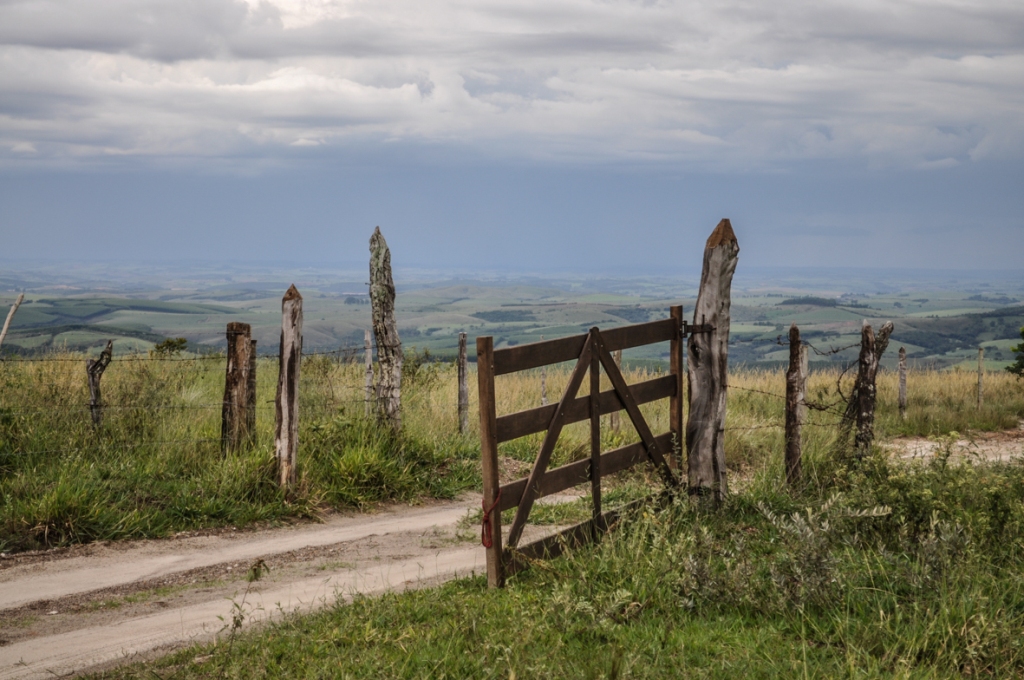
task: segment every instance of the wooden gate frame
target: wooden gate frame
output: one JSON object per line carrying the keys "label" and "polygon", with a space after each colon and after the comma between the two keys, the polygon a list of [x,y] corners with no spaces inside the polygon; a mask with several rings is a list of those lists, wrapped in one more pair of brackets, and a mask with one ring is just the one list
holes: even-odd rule
{"label": "wooden gate frame", "polygon": [[[557,557],[565,548],[594,540],[615,521],[618,512],[601,512],[601,477],[626,470],[648,459],[657,467],[668,486],[675,487],[680,483],[672,469],[679,469],[679,461],[672,459],[673,444],[681,448],[685,435],[683,416],[683,346],[688,334],[713,331],[707,324],[689,325],[683,318],[683,306],[671,306],[670,318],[602,331],[595,327],[585,334],[494,350],[492,336],[477,337],[477,348],[483,479],[483,541],[486,551],[488,586],[503,587],[506,576],[522,569],[532,559]],[[573,360],[578,360],[560,402],[502,416],[496,416],[495,377]],[[592,490],[593,518],[529,545],[517,547],[535,499],[589,482]],[[670,374],[628,386],[610,352],[666,341],[670,342]],[[500,486],[498,471],[498,444],[539,432],[547,432],[529,477]],[[591,428],[591,457],[548,471],[550,457],[564,425],[589,419]],[[602,453],[600,447],[600,416],[625,409],[642,441]],[[665,398],[670,398],[670,431],[654,437],[638,406]],[[501,511],[518,508],[508,536],[509,547],[502,547]],[[586,373],[590,372],[590,396],[576,397]],[[600,366],[613,384],[613,389],[600,393]]]}

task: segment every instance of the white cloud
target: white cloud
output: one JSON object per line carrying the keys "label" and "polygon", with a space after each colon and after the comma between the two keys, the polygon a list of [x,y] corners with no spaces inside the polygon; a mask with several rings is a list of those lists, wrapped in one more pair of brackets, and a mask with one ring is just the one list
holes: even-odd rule
{"label": "white cloud", "polygon": [[927,168],[993,157],[1020,158],[1024,146],[1024,6],[1017,2],[871,2],[795,3],[574,0],[480,0],[476,2],[397,0],[17,0],[0,3],[0,140],[0,162],[13,163],[28,153],[56,163],[96,157],[272,158],[290,148],[345,149],[349,144],[385,141],[459,145],[483,154],[548,159],[647,159],[741,167],[768,166],[794,159],[858,158],[877,163]]}

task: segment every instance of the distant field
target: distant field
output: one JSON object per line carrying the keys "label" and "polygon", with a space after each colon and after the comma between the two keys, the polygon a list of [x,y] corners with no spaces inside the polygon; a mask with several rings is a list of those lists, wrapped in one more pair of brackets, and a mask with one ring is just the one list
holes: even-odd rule
{"label": "distant field", "polygon": [[[977,346],[986,346],[986,366],[995,370],[1009,364],[1024,321],[1024,290],[987,288],[956,290],[954,283],[936,290],[919,289],[875,294],[843,292],[834,281],[826,287],[805,288],[737,285],[734,289],[731,360],[738,365],[774,365],[789,358],[776,340],[797,322],[805,339],[823,352],[857,343],[864,318],[877,325],[889,319],[896,323],[891,352],[882,360],[887,366],[895,363],[895,349],[904,345],[912,364],[939,368],[975,362]],[[114,339],[117,353],[145,351],[167,337],[185,337],[194,351],[217,351],[225,346],[224,329],[229,320],[251,323],[261,355],[275,353],[279,332],[280,298],[288,283],[256,280],[239,283],[210,283],[194,280],[138,292],[114,294],[110,289],[29,289],[4,347],[4,353],[36,354],[54,350],[98,352],[108,339]],[[592,326],[607,328],[665,317],[672,303],[693,310],[695,284],[671,280],[641,279],[607,282],[586,279],[579,282],[420,282],[398,286],[397,314],[404,346],[447,358],[455,353],[458,333],[493,336],[498,348],[583,332]],[[305,347],[314,350],[362,347],[364,330],[370,327],[370,310],[363,283],[323,280],[299,286],[305,298]],[[626,360],[652,365],[666,361],[668,348],[656,346],[626,353]],[[855,347],[833,356],[812,353],[812,362],[854,360]],[[0,293],[0,306],[7,306],[15,295]]]}

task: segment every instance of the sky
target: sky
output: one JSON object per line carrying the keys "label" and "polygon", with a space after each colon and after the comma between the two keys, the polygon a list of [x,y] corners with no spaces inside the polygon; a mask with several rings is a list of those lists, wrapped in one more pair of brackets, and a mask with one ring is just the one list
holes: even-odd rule
{"label": "sky", "polygon": [[616,0],[335,0],[0,0],[0,260],[301,262],[347,265],[365,260],[372,227],[380,225],[400,265],[435,268],[657,273],[699,267],[704,240],[721,217],[730,217],[741,246],[741,265],[931,269],[1016,269],[1024,253],[1024,4],[1018,0],[797,2]]}

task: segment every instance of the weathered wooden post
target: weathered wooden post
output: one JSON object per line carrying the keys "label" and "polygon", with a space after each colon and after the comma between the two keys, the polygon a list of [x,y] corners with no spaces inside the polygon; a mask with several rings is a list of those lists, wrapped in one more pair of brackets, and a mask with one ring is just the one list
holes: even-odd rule
{"label": "weathered wooden post", "polygon": [[886,322],[880,330],[877,338],[869,324],[865,320],[860,330],[860,355],[857,360],[857,383],[854,388],[857,414],[857,433],[854,437],[854,448],[858,457],[863,457],[871,449],[871,442],[874,438],[874,403],[878,390],[874,382],[879,372],[879,363],[889,343],[889,335],[893,329],[892,322]]}
{"label": "weathered wooden post", "polygon": [[0,333],[0,348],[2,344],[8,332],[11,323],[14,316],[24,299],[24,293],[21,293],[11,307],[7,316],[4,324]]}
{"label": "weathered wooden post", "polygon": [[249,375],[253,361],[252,355],[251,328],[249,324],[238,322],[229,322],[226,329],[227,345],[227,360],[224,395],[222,406],[222,451],[236,450],[250,435],[248,414],[250,402],[250,380]]}
{"label": "weathered wooden post", "polygon": [[459,428],[460,434],[464,434],[468,429],[468,421],[469,401],[467,377],[467,335],[464,331],[459,333],[457,366],[458,380],[458,406]]}
{"label": "weathered wooden post", "polygon": [[276,408],[275,449],[278,466],[279,483],[284,489],[292,486],[296,480],[298,433],[299,384],[302,349],[302,297],[295,286],[291,285],[282,300],[282,328],[279,355],[279,377],[275,402]]}
{"label": "weathered wooden post", "polygon": [[[620,411],[613,411],[609,416],[609,424],[611,432],[618,432],[620,429]],[[621,370],[622,360],[622,350],[615,350],[612,355],[617,368]],[[675,357],[675,347],[670,352],[673,360]],[[669,460],[675,460],[674,454]],[[674,409],[669,408],[673,414],[674,413]]]}
{"label": "weathered wooden post", "polygon": [[256,433],[257,399],[257,341],[254,339],[250,339],[249,364],[249,369],[247,377],[246,427],[247,435],[250,441],[255,437]]}
{"label": "weathered wooden post", "polygon": [[907,396],[907,375],[906,352],[905,347],[900,347],[898,354],[898,405],[900,418],[906,420]]}
{"label": "weathered wooden post", "polygon": [[486,569],[489,588],[503,587],[505,579],[502,552],[501,511],[499,505],[500,488],[498,462],[497,426],[495,417],[494,360],[493,338],[488,336],[477,337],[477,362],[483,485],[483,521],[482,542],[486,550]]}
{"label": "weathered wooden post", "polygon": [[396,431],[401,428],[401,384],[403,357],[395,316],[395,289],[392,274],[390,251],[378,226],[370,239],[370,296],[380,375],[377,387],[377,396],[381,415]]}
{"label": "weathered wooden post", "polygon": [[802,444],[801,440],[802,420],[801,409],[804,403],[806,388],[806,375],[803,365],[806,354],[803,348],[798,327],[792,323],[789,333],[789,366],[786,376],[786,399],[785,432],[786,441],[785,458],[786,481],[793,488],[800,486],[802,475]]}
{"label": "weathered wooden post", "polygon": [[981,410],[983,401],[983,386],[984,364],[984,347],[978,347],[978,374],[977,378],[978,382],[977,387],[977,409]]}
{"label": "weathered wooden post", "polygon": [[371,413],[371,407],[374,401],[373,378],[374,380],[373,367],[371,333],[368,328],[364,332],[365,375],[364,395],[365,409],[365,414],[368,418]]}
{"label": "weathered wooden post", "polygon": [[691,496],[713,496],[716,502],[721,501],[727,493],[724,447],[724,433],[726,410],[727,368],[731,297],[731,282],[738,260],[739,246],[729,220],[723,219],[708,238],[704,252],[701,282],[694,313],[694,324],[707,324],[713,328],[712,332],[691,334],[688,344],[688,381],[689,417],[686,427],[686,442],[688,453],[688,491]]}
{"label": "weathered wooden post", "polygon": [[108,340],[106,347],[101,353],[97,360],[89,359],[86,365],[90,395],[90,409],[93,425],[98,428],[102,423],[102,407],[100,383],[103,374],[112,359],[112,340]]}

